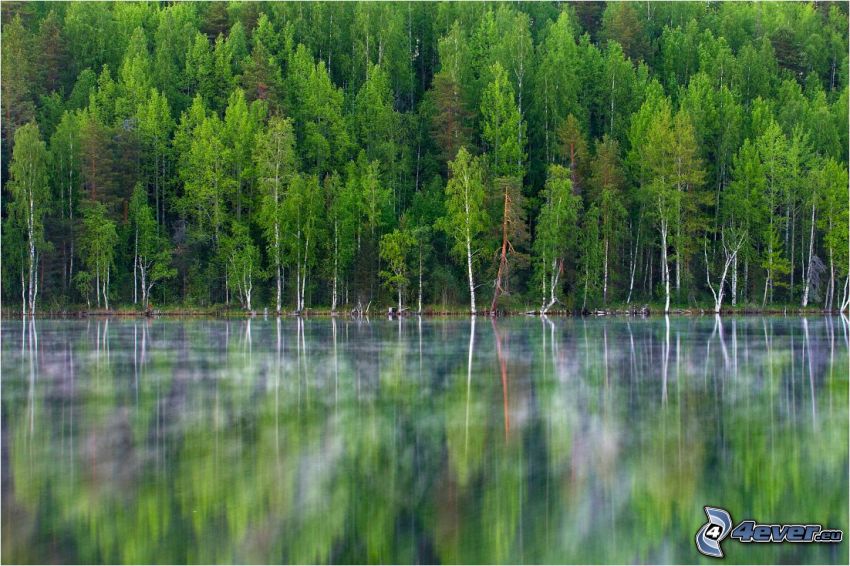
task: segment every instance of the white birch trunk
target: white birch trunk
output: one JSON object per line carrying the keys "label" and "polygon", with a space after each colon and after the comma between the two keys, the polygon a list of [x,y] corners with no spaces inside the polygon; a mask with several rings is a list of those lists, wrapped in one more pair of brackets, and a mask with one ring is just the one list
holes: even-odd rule
{"label": "white birch trunk", "polygon": [[472,267],[472,262],[471,239],[468,227],[467,229],[466,245],[467,253],[467,266],[470,297],[470,310],[471,314],[476,314],[475,291]]}
{"label": "white birch trunk", "polygon": [[813,260],[813,253],[815,234],[815,221],[816,207],[814,201],[812,204],[810,239],[808,254],[809,254],[807,265],[804,275],[804,287],[801,307],[807,307],[811,285],[811,275]]}
{"label": "white birch trunk", "polygon": [[667,249],[667,222],[662,219],[661,228],[661,236],[662,240],[661,245],[662,250],[661,257],[661,266],[663,283],[665,288],[665,305],[664,312],[669,314],[670,306],[670,280]]}

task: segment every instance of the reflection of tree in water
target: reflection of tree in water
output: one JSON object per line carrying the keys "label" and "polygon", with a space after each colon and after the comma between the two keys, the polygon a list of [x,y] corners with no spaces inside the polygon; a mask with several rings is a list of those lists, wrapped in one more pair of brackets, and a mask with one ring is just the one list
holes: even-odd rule
{"label": "reflection of tree in water", "polygon": [[[739,516],[768,521],[814,520],[846,530],[848,327],[838,319],[541,319],[386,321],[318,320],[138,321],[104,320],[3,322],[3,559],[7,561],[172,562],[613,562],[693,560],[692,535],[703,522],[702,505],[720,504]],[[846,551],[837,545],[726,546],[731,561],[846,561]]]}

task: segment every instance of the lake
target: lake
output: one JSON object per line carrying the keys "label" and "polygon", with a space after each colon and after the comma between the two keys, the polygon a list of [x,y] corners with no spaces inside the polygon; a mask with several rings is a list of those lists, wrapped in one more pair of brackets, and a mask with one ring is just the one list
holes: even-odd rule
{"label": "lake", "polygon": [[[510,318],[408,318],[399,320],[306,319],[167,319],[3,320],[2,325],[2,560],[7,563],[305,563],[607,563],[655,562],[718,563],[697,553],[693,536],[706,521],[704,505],[726,508],[736,521],[817,523],[848,530],[848,322],[831,317]],[[848,562],[848,544],[743,544],[727,539],[723,544],[727,562]]]}

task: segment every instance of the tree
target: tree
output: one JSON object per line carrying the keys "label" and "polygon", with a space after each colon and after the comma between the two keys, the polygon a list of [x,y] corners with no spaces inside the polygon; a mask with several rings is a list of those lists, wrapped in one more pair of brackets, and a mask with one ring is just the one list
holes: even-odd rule
{"label": "tree", "polygon": [[523,237],[525,230],[524,211],[522,199],[522,186],[525,137],[523,133],[524,125],[521,115],[514,99],[513,88],[503,67],[497,62],[490,69],[493,79],[482,94],[481,114],[484,120],[482,135],[486,146],[490,149],[492,156],[492,171],[496,177],[495,185],[501,201],[501,246],[491,308],[491,312],[495,311],[498,298],[506,289],[503,281],[507,276],[508,266],[508,256],[517,252],[511,240]]}
{"label": "tree", "polygon": [[184,182],[184,193],[179,207],[191,221],[199,240],[212,240],[214,244],[218,244],[219,232],[225,220],[224,198],[232,189],[235,183],[228,166],[231,154],[222,139],[222,123],[216,114],[204,118],[193,134],[192,140],[181,171],[181,176]]}
{"label": "tree", "polygon": [[2,83],[2,107],[3,117],[2,132],[4,153],[10,150],[10,142],[20,126],[30,121],[36,115],[32,89],[34,76],[32,55],[30,44],[32,40],[18,15],[10,23],[4,23],[2,38],[2,67],[4,76]]}
{"label": "tree", "polygon": [[52,177],[54,203],[58,204],[62,238],[61,246],[63,257],[63,287],[67,290],[73,282],[75,251],[74,247],[75,237],[75,215],[81,191],[81,147],[80,130],[82,118],[80,112],[65,111],[50,141],[50,153],[52,157]]}
{"label": "tree", "polygon": [[550,26],[546,35],[538,48],[537,61],[534,78],[536,96],[531,100],[533,116],[538,124],[537,128],[531,128],[531,135],[543,135],[539,143],[533,143],[531,147],[542,146],[544,167],[554,162],[561,152],[557,148],[559,142],[556,130],[564,121],[569,114],[580,113],[579,94],[579,86],[570,70],[577,68],[580,64],[579,53],[575,38],[576,34],[575,25],[570,16],[570,12],[565,10],[561,12],[556,21]]}
{"label": "tree", "polygon": [[675,225],[676,232],[674,240],[676,263],[676,293],[680,293],[683,276],[687,271],[687,262],[692,252],[693,235],[707,229],[707,220],[703,213],[704,207],[710,204],[712,196],[701,191],[705,175],[699,155],[693,127],[688,114],[681,110],[676,113],[673,124],[673,133],[674,137],[673,156],[675,163],[674,183],[677,191]]}
{"label": "tree", "polygon": [[442,160],[445,164],[454,159],[460,147],[470,144],[471,138],[471,123],[473,112],[468,108],[467,91],[469,66],[467,40],[458,22],[454,22],[447,35],[439,39],[439,49],[441,70],[435,74],[430,92],[430,98],[434,107],[434,111],[431,117],[431,131]]}
{"label": "tree", "polygon": [[738,294],[738,259],[743,258],[745,279],[743,288],[745,296],[748,291],[746,278],[750,261],[756,259],[756,246],[760,241],[759,237],[763,226],[767,219],[767,212],[763,205],[766,179],[756,146],[748,138],[734,157],[730,186],[723,192],[721,217],[723,223],[742,238],[742,246],[733,261],[731,279],[731,299],[734,306],[737,302]]}
{"label": "tree", "polygon": [[771,121],[763,135],[755,142],[765,179],[765,189],[763,193],[762,205],[767,222],[763,225],[762,240],[765,249],[762,256],[762,266],[766,272],[762,306],[766,304],[769,297],[772,301],[773,289],[780,275],[788,273],[792,265],[783,257],[782,246],[777,219],[781,204],[781,200],[788,177],[788,163],[787,159],[789,151],[787,140],[776,122]]}
{"label": "tree", "polygon": [[507,292],[511,266],[509,260],[522,262],[526,261],[526,255],[518,251],[517,247],[525,243],[528,237],[524,202],[521,181],[518,177],[498,177],[495,181],[495,187],[502,198],[501,245],[498,254],[499,260],[490,312],[495,314],[498,297]]}
{"label": "tree", "polygon": [[388,270],[382,270],[381,275],[388,287],[396,290],[398,299],[398,313],[403,312],[403,294],[409,283],[409,256],[416,244],[416,240],[410,230],[402,228],[382,236],[380,244],[380,257],[388,263]]}
{"label": "tree", "polygon": [[580,209],[580,199],[573,195],[569,171],[560,165],[550,165],[543,195],[544,201],[538,217],[534,247],[537,259],[536,270],[542,289],[542,298],[541,313],[545,314],[559,299],[557,295],[567,256],[574,250],[576,242],[578,214]]}
{"label": "tree", "polygon": [[715,314],[719,314],[721,310],[724,296],[727,277],[730,267],[736,259],[740,250],[743,245],[745,236],[732,230],[732,242],[727,241],[726,233],[727,233],[726,227],[721,228],[721,244],[723,249],[724,257],[723,269],[721,273],[717,290],[715,290],[711,282],[710,264],[707,249],[707,243],[704,241],[704,251],[706,270],[706,278],[709,289],[714,299],[714,310]]}
{"label": "tree", "polygon": [[[809,186],[809,190],[805,204],[811,211],[809,228],[808,259],[804,258],[803,283],[804,287],[801,302],[802,308],[808,306],[810,296],[817,289],[821,272],[825,269],[822,260],[815,255],[816,226],[820,224],[825,233],[825,242],[831,265],[829,282],[826,295],[829,295],[834,287],[834,242],[829,240],[835,236],[830,233],[835,229],[830,225],[840,219],[834,200],[834,195],[842,189],[846,192],[847,186],[847,172],[835,160],[822,158],[813,164],[806,181]],[[820,218],[826,216],[825,220]]]}
{"label": "tree", "polygon": [[21,233],[20,241],[24,244],[25,250],[20,251],[26,256],[21,262],[22,309],[24,315],[35,313],[39,287],[39,263],[42,252],[49,248],[44,236],[44,219],[50,208],[48,177],[48,154],[45,143],[41,140],[38,126],[31,122],[19,128],[15,133],[12,160],[9,170],[11,176],[6,188],[12,197],[9,209],[11,222]]}
{"label": "tree", "polygon": [[616,140],[606,134],[601,142],[597,147],[596,155],[591,167],[592,171],[592,184],[595,190],[593,202],[598,206],[600,217],[600,223],[603,251],[603,274],[602,293],[603,303],[607,305],[609,282],[609,268],[613,255],[622,236],[622,229],[626,215],[626,210],[624,205],[625,197],[622,191],[624,181],[619,158],[619,146]]}
{"label": "tree", "polygon": [[318,178],[314,175],[303,175],[295,174],[291,176],[284,202],[287,238],[290,261],[295,262],[296,293],[296,312],[301,313],[305,308],[305,291],[309,272],[315,264],[316,252],[320,245],[320,218],[322,202]]}
{"label": "tree", "polygon": [[254,139],[259,127],[259,123],[262,117],[257,115],[257,110],[251,112],[246,102],[244,92],[238,88],[231,93],[227,107],[225,111],[223,140],[228,148],[235,192],[235,196],[232,206],[236,212],[236,218],[241,221],[242,217],[243,201],[250,214],[251,206],[251,198],[242,197],[246,188],[250,187],[253,174],[252,154],[254,147]]}
{"label": "tree", "polygon": [[242,308],[249,312],[252,310],[252,296],[255,280],[261,273],[259,251],[253,243],[247,228],[243,223],[233,220],[231,225],[229,234],[223,235],[220,248],[220,253],[226,264],[226,277],[228,286],[236,290]]}
{"label": "tree", "polygon": [[523,177],[523,170],[525,138],[523,134],[524,123],[514,100],[514,93],[505,71],[499,63],[495,63],[490,69],[493,79],[482,94],[481,113],[483,121],[482,130],[482,138],[492,157],[493,173],[498,177]]}
{"label": "tree", "polygon": [[463,146],[454,161],[450,162],[451,177],[446,187],[446,216],[440,219],[437,226],[447,234],[454,242],[452,250],[457,257],[465,257],[470,297],[470,314],[476,314],[475,291],[475,283],[473,273],[473,246],[477,246],[479,236],[488,222],[485,204],[485,193],[482,168],[480,158],[473,158]]}
{"label": "tree", "polygon": [[145,163],[143,171],[147,182],[147,188],[153,192],[155,216],[158,224],[164,223],[166,208],[165,190],[168,178],[169,137],[174,126],[168,102],[164,94],[153,88],[145,101],[141,102],[136,112],[139,132],[142,142]]}
{"label": "tree", "polygon": [[100,308],[102,298],[105,309],[109,309],[110,281],[111,270],[114,264],[115,252],[118,239],[115,222],[108,217],[106,208],[102,203],[94,201],[88,201],[83,205],[82,234],[80,249],[84,264],[88,270],[85,275],[79,277],[90,280],[94,278],[97,304]]}
{"label": "tree", "polygon": [[581,193],[581,188],[588,153],[585,138],[577,119],[570,113],[559,127],[557,132],[560,144],[561,152],[564,161],[569,167],[571,177],[572,189],[577,194]]}
{"label": "tree", "polygon": [[612,3],[607,5],[602,20],[602,36],[609,41],[618,41],[629,58],[634,60],[647,59],[650,53],[650,46],[648,37],[644,30],[643,22],[634,6],[628,3]]}
{"label": "tree", "polygon": [[590,296],[591,304],[595,304],[600,297],[601,287],[602,256],[599,233],[599,210],[595,204],[591,204],[583,216],[579,240],[580,256],[579,277],[583,295],[581,312],[587,312],[588,300]]}
{"label": "tree", "polygon": [[147,40],[144,31],[141,27],[137,27],[133,33],[118,74],[119,81],[118,86],[118,96],[115,104],[116,116],[120,119],[126,119],[134,116],[139,108],[147,99],[153,86],[152,79],[152,71],[150,57],[147,46]]}
{"label": "tree", "polygon": [[349,143],[349,138],[343,115],[343,93],[334,86],[323,61],[315,62],[306,47],[299,45],[291,59],[288,69],[287,85],[290,96],[289,106],[293,111],[293,117],[299,146],[302,150],[303,163],[307,170],[322,175],[344,162]]}
{"label": "tree", "polygon": [[[847,169],[829,157],[820,166],[813,170],[821,201],[821,212],[818,221],[819,226],[823,232],[823,238],[829,262],[829,281],[824,298],[825,308],[831,310],[835,303],[836,281],[840,281],[843,276],[847,282],[848,272],[848,228],[850,221],[848,214],[847,197],[848,176]],[[839,305],[841,310],[846,309],[846,300]]]}
{"label": "tree", "polygon": [[325,178],[325,194],[328,201],[327,207],[330,217],[330,234],[327,240],[330,255],[332,259],[331,267],[331,311],[335,313],[339,300],[340,279],[345,276],[355,255],[360,227],[359,192],[358,184],[352,180],[344,184],[336,173]]}
{"label": "tree", "polygon": [[297,157],[295,151],[295,138],[291,119],[273,116],[265,130],[259,133],[257,141],[257,151],[255,155],[255,167],[262,196],[261,201],[260,220],[268,245],[268,256],[272,264],[276,282],[276,293],[275,298],[276,312],[280,313],[282,308],[284,249],[284,224],[285,220],[283,203],[286,189],[289,185],[291,178],[297,171]]}
{"label": "tree", "polygon": [[137,184],[130,203],[130,219],[132,228],[134,253],[134,303],[137,303],[137,287],[141,292],[140,301],[143,309],[149,309],[151,291],[154,285],[161,281],[171,278],[176,275],[176,270],[170,266],[171,260],[171,254],[168,248],[168,240],[159,233],[157,223],[147,199],[147,194],[141,184]]}
{"label": "tree", "polygon": [[681,193],[676,185],[677,169],[675,149],[676,145],[669,102],[665,101],[653,116],[646,132],[646,143],[641,147],[642,157],[642,166],[645,170],[643,192],[649,208],[654,216],[661,240],[661,273],[665,296],[664,313],[669,312],[670,304],[670,275],[668,261],[668,253],[669,239],[680,209]]}

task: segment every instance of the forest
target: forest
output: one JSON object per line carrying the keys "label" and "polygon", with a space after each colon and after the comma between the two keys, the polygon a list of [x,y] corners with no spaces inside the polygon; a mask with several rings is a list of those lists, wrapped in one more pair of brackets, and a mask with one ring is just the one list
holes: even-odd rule
{"label": "forest", "polygon": [[651,305],[654,310],[806,308],[840,310],[850,305],[848,258],[848,3],[646,2],[458,3],[189,2],[2,2],[2,310],[27,314],[81,310],[192,308],[287,312],[366,311],[390,306],[413,312],[577,312]]}

